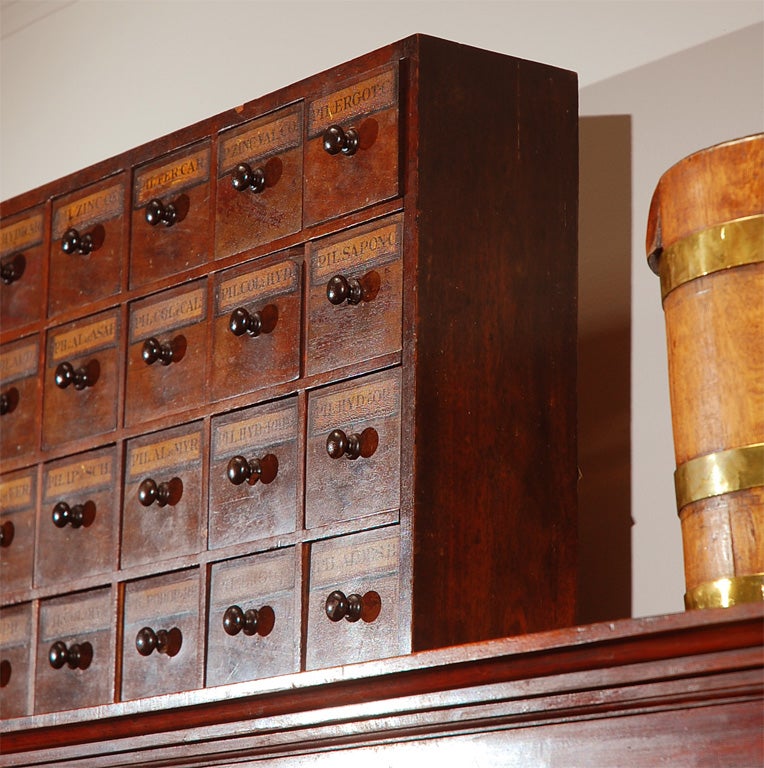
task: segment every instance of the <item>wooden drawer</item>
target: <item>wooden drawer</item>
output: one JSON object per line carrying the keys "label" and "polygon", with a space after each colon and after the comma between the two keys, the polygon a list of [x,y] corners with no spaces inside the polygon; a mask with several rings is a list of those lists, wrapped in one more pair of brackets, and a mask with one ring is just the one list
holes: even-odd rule
{"label": "wooden drawer", "polygon": [[136,438],[128,442],[125,463],[125,489],[123,507],[121,557],[122,568],[166,559],[197,552],[203,547],[201,534],[205,521],[202,491],[203,433],[201,422],[197,422]]}
{"label": "wooden drawer", "polygon": [[296,530],[300,521],[301,433],[297,399],[293,397],[231,413],[213,419],[209,493],[209,549],[285,534]]}
{"label": "wooden drawer", "polygon": [[129,283],[131,288],[147,284],[206,262],[209,258],[211,235],[211,215],[210,170],[211,154],[209,142],[202,142],[135,170],[134,177]]}
{"label": "wooden drawer", "polygon": [[208,617],[207,664],[206,685],[213,686],[299,671],[299,651],[300,597],[298,565],[293,547],[282,549],[212,565]]}
{"label": "wooden drawer", "polygon": [[305,526],[311,528],[351,519],[358,519],[379,512],[398,509],[400,502],[401,381],[400,369],[396,368],[311,392],[309,396],[306,471]]}
{"label": "wooden drawer", "polygon": [[280,255],[270,262],[252,262],[218,274],[215,283],[215,311],[211,368],[212,400],[219,400],[295,379],[299,376],[301,322],[301,270],[297,261]]}
{"label": "wooden drawer", "polygon": [[0,327],[4,330],[16,329],[39,321],[45,306],[43,277],[45,253],[44,248],[44,215],[42,206],[3,220],[0,229]]}
{"label": "wooden drawer", "polygon": [[306,668],[311,669],[342,665],[400,654],[410,650],[403,638],[406,633],[401,614],[399,569],[401,556],[399,528],[395,526],[316,542],[311,545]]}
{"label": "wooden drawer", "polygon": [[38,512],[35,567],[35,586],[56,586],[63,588],[67,583],[82,577],[111,572],[115,561],[115,547],[118,528],[120,475],[115,447],[111,446],[50,463],[44,466],[42,504]]}
{"label": "wooden drawer", "polygon": [[32,678],[30,652],[33,627],[31,602],[0,609],[0,713],[3,719],[25,716],[31,713],[30,688]]}
{"label": "wooden drawer", "polygon": [[399,187],[399,138],[398,67],[389,67],[372,74],[367,73],[311,100],[307,108],[307,143],[305,153],[304,220],[306,225],[338,216],[397,195]]}
{"label": "wooden drawer", "polygon": [[206,280],[200,280],[133,303],[130,308],[130,334],[129,338],[125,422],[128,426],[170,413],[199,405],[206,401],[205,377],[207,340],[207,295]]}
{"label": "wooden drawer", "polygon": [[0,413],[2,437],[0,441],[0,460],[4,461],[28,456],[33,453],[38,444],[39,436],[38,402],[39,338],[36,334],[0,347]]}
{"label": "wooden drawer", "polygon": [[402,342],[402,216],[394,216],[379,222],[308,244],[310,280],[307,332],[307,374],[323,372],[400,350]]}
{"label": "wooden drawer", "polygon": [[216,199],[216,213],[215,255],[219,258],[267,243],[300,230],[302,222],[302,191],[303,163],[302,140],[302,104],[298,103],[222,133],[218,139],[218,175]]}
{"label": "wooden drawer", "polygon": [[102,588],[41,602],[36,662],[35,714],[106,704],[113,700],[114,661],[113,618],[115,609],[111,588]]}
{"label": "wooden drawer", "polygon": [[119,293],[122,281],[123,257],[127,220],[124,214],[126,195],[127,176],[122,173],[54,201],[52,217],[49,268],[48,312],[50,316],[75,310],[88,302]]}
{"label": "wooden drawer", "polygon": [[42,442],[44,448],[55,447],[72,440],[88,436],[108,433],[116,428],[120,372],[118,342],[120,330],[120,318],[117,310],[111,310],[48,331],[45,369]]}
{"label": "wooden drawer", "polygon": [[199,602],[200,594],[199,573],[196,568],[124,584],[124,629],[122,667],[122,699],[127,700],[192,689],[201,687],[201,664],[204,657],[203,637],[199,632]]}
{"label": "wooden drawer", "polygon": [[33,467],[5,475],[0,479],[0,596],[31,588],[33,570],[37,476],[37,469]]}

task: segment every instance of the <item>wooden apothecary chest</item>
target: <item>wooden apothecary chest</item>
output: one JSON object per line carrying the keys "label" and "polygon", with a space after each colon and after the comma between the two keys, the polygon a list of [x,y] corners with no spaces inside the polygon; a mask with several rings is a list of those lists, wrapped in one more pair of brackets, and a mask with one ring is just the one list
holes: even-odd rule
{"label": "wooden apothecary chest", "polygon": [[3,716],[41,721],[45,713],[105,705],[115,711],[135,699],[571,625],[575,603],[577,84],[574,73],[417,35],[8,201],[2,204],[2,455],[2,596],[0,645],[11,670],[0,693]]}

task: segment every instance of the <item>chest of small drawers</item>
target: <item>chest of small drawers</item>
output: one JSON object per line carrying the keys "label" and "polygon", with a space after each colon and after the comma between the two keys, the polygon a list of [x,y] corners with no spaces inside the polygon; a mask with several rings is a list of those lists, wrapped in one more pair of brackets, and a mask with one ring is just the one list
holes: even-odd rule
{"label": "chest of small drawers", "polygon": [[2,204],[0,382],[2,391],[0,651],[3,667],[0,701],[3,716],[43,722],[48,713],[97,706],[118,711],[122,702],[569,625],[575,609],[577,82],[570,72],[416,35]]}

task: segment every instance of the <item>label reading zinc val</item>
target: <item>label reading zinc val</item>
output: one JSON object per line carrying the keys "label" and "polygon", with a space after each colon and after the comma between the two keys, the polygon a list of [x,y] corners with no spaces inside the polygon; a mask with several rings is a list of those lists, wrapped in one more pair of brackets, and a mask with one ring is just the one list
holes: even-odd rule
{"label": "label reading zinc val", "polygon": [[341,423],[354,422],[389,416],[399,411],[400,401],[398,379],[392,376],[365,385],[320,396],[313,401],[311,411],[311,434],[318,434]]}
{"label": "label reading zinc val", "polygon": [[104,456],[85,460],[49,470],[46,477],[45,490],[45,496],[46,500],[73,492],[97,489],[111,485],[113,478],[113,460],[111,456]]}
{"label": "label reading zinc val", "polygon": [[144,446],[133,447],[129,454],[129,472],[132,477],[158,469],[173,467],[183,464],[188,464],[199,460],[201,456],[201,436],[197,431]]}
{"label": "label reading zinc val", "polygon": [[124,191],[124,184],[117,184],[61,206],[56,211],[53,223],[52,236],[54,240],[60,238],[69,227],[85,228],[113,218],[121,214],[123,209]]}
{"label": "label reading zinc val", "polygon": [[8,381],[35,375],[37,371],[38,359],[38,346],[36,341],[0,353],[0,381]]}
{"label": "label reading zinc val", "polygon": [[216,457],[230,453],[237,452],[254,444],[273,444],[295,439],[297,432],[297,414],[295,408],[292,407],[269,413],[261,414],[232,423],[221,425],[215,429],[213,451]]}
{"label": "label reading zinc val", "polygon": [[224,139],[221,144],[219,165],[221,174],[226,172],[238,163],[248,159],[279,152],[298,146],[300,139],[301,120],[297,111],[280,118],[266,123],[260,122],[248,130]]}
{"label": "label reading zinc val", "polygon": [[333,122],[345,122],[361,115],[366,115],[391,106],[396,102],[396,83],[395,72],[391,69],[373,77],[312,102],[309,108],[309,122],[308,133],[310,137],[317,135]]}
{"label": "label reading zinc val", "polygon": [[217,603],[233,602],[244,599],[256,602],[264,596],[293,589],[294,583],[294,560],[290,557],[281,555],[276,557],[262,557],[246,565],[239,564],[219,570],[215,573],[213,587],[213,598]]}
{"label": "label reading zinc val", "polygon": [[0,510],[6,512],[17,509],[22,509],[31,506],[33,502],[33,477],[32,474],[0,483]]}
{"label": "label reading zinc val", "polygon": [[222,313],[227,311],[245,301],[262,300],[277,295],[294,291],[298,284],[297,266],[292,261],[287,261],[268,268],[243,274],[237,277],[226,280],[219,285],[217,295],[218,311]]}
{"label": "label reading zinc val", "polygon": [[191,578],[176,583],[145,587],[129,593],[127,598],[126,619],[128,624],[148,618],[168,616],[177,616],[187,613],[197,611],[198,591],[196,578]]}
{"label": "label reading zinc val", "polygon": [[49,360],[49,366],[69,357],[86,354],[101,348],[113,345],[116,341],[117,325],[116,316],[111,316],[75,329],[57,334],[52,339],[51,356]]}
{"label": "label reading zinc val", "polygon": [[43,214],[37,214],[0,228],[0,255],[4,256],[9,253],[31,247],[41,242],[43,235]]}
{"label": "label reading zinc val", "polygon": [[28,643],[31,634],[30,629],[30,612],[26,610],[22,612],[15,611],[11,614],[6,612],[0,613],[0,645],[5,647]]}
{"label": "label reading zinc val", "polygon": [[109,628],[111,616],[109,596],[108,592],[90,596],[87,600],[76,602],[68,602],[52,605],[46,605],[41,612],[41,633],[44,640],[58,639],[73,635],[88,634]]}
{"label": "label reading zinc val", "polygon": [[131,342],[165,331],[187,325],[202,319],[205,315],[205,291],[201,287],[190,292],[161,301],[142,306],[131,313]]}
{"label": "label reading zinc val", "polygon": [[160,167],[147,170],[136,176],[134,204],[136,208],[142,207],[151,199],[169,193],[176,193],[194,185],[207,181],[209,176],[209,160],[210,150],[207,148],[193,154],[173,161]]}
{"label": "label reading zinc val", "polygon": [[401,233],[400,222],[396,221],[388,225],[346,240],[336,241],[320,246],[314,250],[311,260],[312,264],[313,282],[323,282],[341,270],[351,268],[356,270],[373,262],[377,263],[398,256],[400,249]]}
{"label": "label reading zinc val", "polygon": [[366,543],[360,543],[351,537],[346,544],[313,551],[312,559],[311,577],[314,587],[341,580],[372,575],[377,576],[397,570],[400,561],[399,548],[399,539],[396,535],[391,537]]}

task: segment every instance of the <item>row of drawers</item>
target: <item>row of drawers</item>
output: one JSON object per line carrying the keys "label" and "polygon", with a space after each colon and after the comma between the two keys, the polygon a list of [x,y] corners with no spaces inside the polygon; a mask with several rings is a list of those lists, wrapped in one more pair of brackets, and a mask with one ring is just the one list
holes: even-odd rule
{"label": "row of drawers", "polygon": [[4,475],[0,480],[0,594],[11,594],[34,587],[64,587],[75,580],[197,553],[282,536],[304,529],[318,529],[344,522],[360,530],[378,513],[397,510],[400,505],[401,418],[401,369],[394,368],[150,433]]}
{"label": "row of drawers", "polygon": [[[398,72],[395,66],[343,83],[327,94],[311,96],[201,141],[53,200],[48,216],[44,205],[5,220],[0,229],[0,253],[3,297],[0,322],[5,330],[40,321],[42,311],[51,317],[128,289],[136,289],[191,268],[274,241],[313,225],[398,195]],[[47,300],[39,300],[47,285]]]}
{"label": "row of drawers", "polygon": [[0,710],[5,718],[78,708],[254,679],[396,655],[408,651],[399,607],[401,547],[398,525],[260,553],[66,595],[0,609]]}
{"label": "row of drawers", "polygon": [[[41,447],[47,449],[84,437],[107,434],[118,427],[118,404],[123,378],[125,382],[124,426],[131,427],[172,413],[328,371],[401,350],[402,311],[402,213],[304,245],[305,257],[299,249],[258,259],[48,330],[44,344],[36,333],[0,347],[0,387],[3,436],[0,459],[11,460],[33,455],[39,446],[38,387],[43,381]],[[303,289],[303,262],[307,277]]]}

